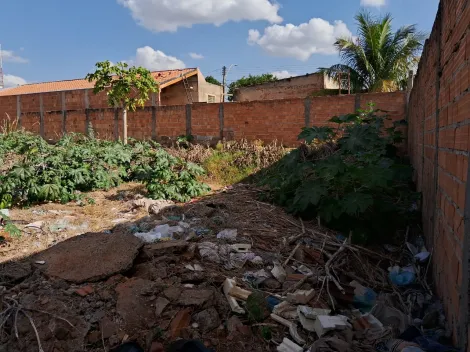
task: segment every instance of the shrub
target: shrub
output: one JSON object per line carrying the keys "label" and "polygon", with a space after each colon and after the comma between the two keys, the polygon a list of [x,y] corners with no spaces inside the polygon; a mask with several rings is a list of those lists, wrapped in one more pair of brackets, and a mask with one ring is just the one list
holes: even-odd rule
{"label": "shrub", "polygon": [[419,195],[410,189],[412,167],[398,156],[395,144],[402,142],[402,136],[397,130],[397,122],[391,128],[384,129],[385,116],[378,116],[379,111],[371,109],[333,118],[329,121],[338,124],[338,128],[324,127],[304,128],[298,139],[305,139],[306,143],[288,155],[271,168],[264,172],[260,182],[269,187],[269,196],[273,201],[286,207],[289,211],[307,218],[320,217],[329,227],[347,232],[352,231],[355,239],[362,242],[378,240],[382,235],[393,234],[397,228],[403,226],[416,215],[409,211]]}

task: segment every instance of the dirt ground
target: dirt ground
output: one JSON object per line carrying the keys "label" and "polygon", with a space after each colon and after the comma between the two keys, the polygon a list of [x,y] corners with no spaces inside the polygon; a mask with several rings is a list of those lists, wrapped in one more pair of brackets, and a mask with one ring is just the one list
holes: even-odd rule
{"label": "dirt ground", "polygon": [[[155,352],[178,338],[197,339],[215,351],[275,351],[286,337],[313,351],[376,351],[377,346],[414,342],[401,341],[404,323],[408,330],[417,320],[424,321],[442,338],[448,337],[445,321],[426,280],[427,267],[416,264],[417,276],[414,284],[404,287],[390,285],[387,267],[410,263],[410,255],[403,249],[365,248],[351,244],[345,239],[313,222],[305,223],[287,214],[281,208],[259,201],[259,189],[243,184],[217,191],[187,204],[170,206],[156,213],[149,213],[145,207],[136,207],[135,200],[142,196],[143,188],[137,184],[126,184],[114,190],[89,194],[95,204],[47,204],[10,212],[10,217],[23,232],[21,239],[6,238],[1,249],[0,290],[2,294],[0,318],[0,351],[111,351],[122,342],[135,341],[147,351]],[[332,315],[340,314],[347,319],[346,328],[333,331],[321,338],[299,319],[299,307],[329,309]],[[372,309],[372,305],[398,310],[397,316],[378,327],[369,323],[364,312]],[[170,239],[149,243],[143,242],[135,236],[166,224],[177,230]],[[273,307],[284,301],[291,306],[289,322],[297,329],[297,334],[271,316]],[[361,289],[373,290],[374,297],[357,304]],[[329,348],[330,338],[340,339],[344,349]],[[224,287],[231,278],[240,290],[225,292]],[[306,300],[299,296],[298,290],[311,292]],[[237,298],[238,308],[230,306],[229,299]],[[427,317],[437,315],[437,321],[429,323]],[[283,269],[281,275],[275,274],[275,267]]]}

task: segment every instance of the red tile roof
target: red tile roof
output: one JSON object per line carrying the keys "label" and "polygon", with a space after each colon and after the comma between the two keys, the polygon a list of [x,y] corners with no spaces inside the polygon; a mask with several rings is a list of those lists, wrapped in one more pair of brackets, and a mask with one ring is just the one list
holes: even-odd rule
{"label": "red tile roof", "polygon": [[[82,89],[89,89],[94,87],[94,84],[84,79],[75,79],[73,80],[67,80],[50,82],[26,84],[21,86],[0,90],[0,96],[22,95],[27,94],[52,92]],[[161,88],[163,88],[180,81],[183,74],[187,77],[197,74],[198,70],[197,68],[189,68],[185,69],[158,71],[151,72],[153,76],[160,85]]]}

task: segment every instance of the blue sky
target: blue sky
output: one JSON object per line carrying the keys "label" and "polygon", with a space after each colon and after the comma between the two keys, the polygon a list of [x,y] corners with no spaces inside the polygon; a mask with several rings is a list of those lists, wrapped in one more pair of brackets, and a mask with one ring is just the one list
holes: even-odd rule
{"label": "blue sky", "polygon": [[420,29],[429,33],[433,24],[439,0],[280,0],[276,1],[262,0],[87,0],[74,1],[54,0],[39,1],[25,0],[1,0],[0,42],[3,48],[5,81],[9,86],[29,82],[49,81],[84,77],[91,70],[97,61],[108,60],[115,62],[124,60],[153,70],[189,67],[200,67],[204,75],[213,75],[220,80],[222,65],[238,64],[230,72],[228,78],[229,82],[243,75],[276,72],[281,76],[310,73],[321,67],[338,62],[338,55],[331,49],[334,36],[356,34],[354,15],[363,7],[377,14],[389,12],[394,16],[394,27],[416,23]]}

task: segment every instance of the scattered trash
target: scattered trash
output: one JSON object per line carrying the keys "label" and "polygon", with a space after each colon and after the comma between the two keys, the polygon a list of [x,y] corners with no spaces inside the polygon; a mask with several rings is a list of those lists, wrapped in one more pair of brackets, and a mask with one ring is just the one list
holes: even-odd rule
{"label": "scattered trash", "polygon": [[307,342],[299,335],[296,324],[274,314],[270,314],[271,318],[277,322],[289,328],[289,332],[291,336],[298,344],[303,345]]}
{"label": "scattered trash", "polygon": [[426,261],[429,258],[430,254],[430,253],[426,251],[422,251],[422,252],[416,254],[414,257],[422,263]]}
{"label": "scattered trash", "polygon": [[406,267],[404,268],[400,268],[399,266],[395,266],[391,268],[389,268],[389,277],[392,283],[398,286],[406,286],[414,282],[416,278],[415,269],[411,266]]}
{"label": "scattered trash", "polygon": [[280,352],[302,352],[303,350],[303,348],[299,346],[292,341],[286,338],[284,338],[282,342],[278,347],[277,345],[277,351]]}
{"label": "scattered trash", "polygon": [[287,294],[287,301],[288,301],[294,304],[302,304],[304,305],[314,298],[315,294],[315,292],[313,289],[308,291],[304,290],[298,290],[293,293],[291,293]]}
{"label": "scattered trash", "polygon": [[232,311],[238,314],[245,314],[245,310],[239,306],[239,305],[235,298],[230,295],[229,292],[230,292],[232,288],[236,286],[236,284],[235,280],[234,280],[227,278],[224,283],[223,288],[224,293],[227,300],[230,306]]}
{"label": "scattered trash", "polygon": [[318,337],[322,337],[322,336],[330,331],[337,330],[342,330],[353,327],[348,323],[347,317],[341,315],[333,316],[319,315],[316,319],[314,325],[315,332],[317,333]]}
{"label": "scattered trash", "polygon": [[281,303],[281,300],[276,297],[272,296],[268,296],[266,299],[266,303],[268,304],[270,312],[272,312],[274,308],[275,307]]}
{"label": "scattered trash", "polygon": [[38,221],[25,225],[25,228],[32,228],[41,229],[43,227],[44,223],[44,221]]}
{"label": "scattered trash", "polygon": [[384,302],[380,301],[372,308],[371,312],[384,326],[388,326],[396,328],[402,333],[406,330],[410,323],[409,318],[407,315],[396,309],[387,305]]}
{"label": "scattered trash", "polygon": [[237,236],[237,230],[235,229],[226,229],[218,233],[217,238],[219,239],[223,239],[227,240],[232,241],[236,240]]}
{"label": "scattered trash", "polygon": [[158,225],[152,230],[148,232],[142,233],[135,233],[134,236],[138,237],[143,241],[147,243],[152,243],[158,240],[167,239],[172,239],[173,233],[180,233],[185,232],[183,228],[179,226],[170,227],[167,223],[163,225]]}
{"label": "scattered trash", "polygon": [[9,209],[0,209],[0,216],[2,216],[2,215],[6,217],[9,217],[10,215]]}
{"label": "scattered trash", "polygon": [[319,315],[328,315],[331,313],[331,309],[313,308],[309,306],[297,306],[297,312],[299,315],[301,314],[305,316],[306,318],[315,320]]}
{"label": "scattered trash", "polygon": [[194,264],[194,265],[189,264],[184,267],[187,269],[193,271],[197,271],[201,272],[204,271],[204,270],[202,266],[198,264]]}
{"label": "scattered trash", "polygon": [[369,311],[374,306],[377,296],[377,295],[372,289],[364,287],[356,281],[350,282],[350,286],[354,287],[354,294],[353,303],[355,307],[361,309],[365,312]]}
{"label": "scattered trash", "polygon": [[35,264],[42,265],[44,265],[46,262],[42,260],[38,260],[40,261],[35,261]]}
{"label": "scattered trash", "polygon": [[304,265],[300,265],[302,266],[299,266],[296,270],[302,274],[308,276],[309,276],[313,275],[313,271],[306,266]]}
{"label": "scattered trash", "polygon": [[193,230],[196,235],[198,236],[202,236],[209,235],[212,231],[210,229],[202,228],[194,228]]}
{"label": "scattered trash", "polygon": [[298,317],[298,312],[297,307],[293,305],[286,301],[284,301],[274,307],[273,312],[274,314],[286,319],[297,319]]}
{"label": "scattered trash", "polygon": [[286,280],[287,276],[287,274],[283,267],[281,265],[279,261],[274,261],[274,267],[271,271],[272,275],[280,282],[282,283]]}
{"label": "scattered trash", "polygon": [[250,283],[253,286],[257,287],[261,284],[267,279],[270,278],[270,274],[264,269],[262,269],[255,272],[256,271],[249,271],[244,273],[243,281]]}

